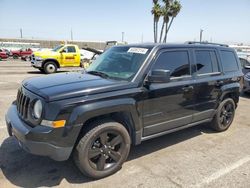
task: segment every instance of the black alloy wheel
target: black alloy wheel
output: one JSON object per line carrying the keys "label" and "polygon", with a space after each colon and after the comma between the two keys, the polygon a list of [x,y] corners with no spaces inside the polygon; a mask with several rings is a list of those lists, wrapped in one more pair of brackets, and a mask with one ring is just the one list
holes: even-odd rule
{"label": "black alloy wheel", "polygon": [[225,103],[221,110],[220,117],[220,122],[222,126],[227,127],[230,123],[231,125],[232,119],[233,121],[234,109],[235,111],[233,104],[230,102],[226,102],[228,103]]}
{"label": "black alloy wheel", "polygon": [[117,132],[113,131],[106,131],[97,136],[97,137],[91,146],[88,151],[88,157],[91,167],[95,169],[96,170],[102,171],[111,168],[117,164],[121,158],[122,153],[124,153],[125,147],[125,142],[121,135]]}
{"label": "black alloy wheel", "polygon": [[210,125],[211,125],[212,128],[217,131],[220,132],[227,130],[229,128],[233,121],[235,113],[235,108],[236,106],[234,101],[232,98],[228,98],[226,99],[225,99],[221,102],[213,119]]}
{"label": "black alloy wheel", "polygon": [[74,152],[74,160],[76,165],[80,170],[84,174],[89,177],[97,179],[105,177],[115,173],[122,167],[122,165],[126,160],[129,154],[131,141],[130,136],[126,128],[121,124],[112,120],[100,120],[92,123],[88,125],[83,125],[85,129],[83,135],[80,139],[78,143]]}

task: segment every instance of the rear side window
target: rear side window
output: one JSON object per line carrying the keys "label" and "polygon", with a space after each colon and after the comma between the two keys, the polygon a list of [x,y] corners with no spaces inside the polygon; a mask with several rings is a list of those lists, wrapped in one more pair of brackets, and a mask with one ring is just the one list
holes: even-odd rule
{"label": "rear side window", "polygon": [[221,51],[221,56],[222,64],[224,72],[238,71],[236,70],[238,70],[238,66],[236,58],[234,53],[230,51]]}
{"label": "rear side window", "polygon": [[164,52],[159,55],[153,67],[153,70],[158,69],[170,70],[170,73],[171,77],[179,77],[183,76],[190,75],[190,67],[189,60],[188,51],[167,51],[169,52]]}
{"label": "rear side window", "polygon": [[204,74],[216,72],[219,72],[218,63],[215,51],[209,50],[196,50],[195,52],[196,60],[197,74]]}

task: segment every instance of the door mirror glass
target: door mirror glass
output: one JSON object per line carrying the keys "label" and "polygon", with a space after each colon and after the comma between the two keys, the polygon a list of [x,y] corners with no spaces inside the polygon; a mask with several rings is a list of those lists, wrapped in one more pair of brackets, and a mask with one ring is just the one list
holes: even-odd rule
{"label": "door mirror glass", "polygon": [[158,69],[154,69],[156,70],[152,70],[148,76],[148,82],[151,83],[166,83],[170,82],[170,70]]}

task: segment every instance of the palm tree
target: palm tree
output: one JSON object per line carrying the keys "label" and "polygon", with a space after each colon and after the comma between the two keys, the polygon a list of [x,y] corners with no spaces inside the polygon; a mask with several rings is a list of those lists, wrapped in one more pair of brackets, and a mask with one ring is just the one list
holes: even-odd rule
{"label": "palm tree", "polygon": [[[165,4],[166,8],[169,7],[165,13],[164,17],[165,29],[165,36],[163,41],[165,44],[167,40],[167,36],[174,19],[178,14],[180,11],[182,7],[179,1],[177,0],[165,0]],[[170,19],[170,24],[169,22]]]}
{"label": "palm tree", "polygon": [[152,15],[153,13],[154,19],[154,42],[157,43],[158,39],[158,23],[160,18],[162,14],[161,11],[161,7],[159,3],[158,4],[158,0],[153,0],[153,3],[154,5],[151,11]]}

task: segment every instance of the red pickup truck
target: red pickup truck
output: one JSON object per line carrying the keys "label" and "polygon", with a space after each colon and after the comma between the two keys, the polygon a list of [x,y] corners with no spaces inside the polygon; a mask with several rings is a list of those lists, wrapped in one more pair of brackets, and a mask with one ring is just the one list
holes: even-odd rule
{"label": "red pickup truck", "polygon": [[8,57],[7,53],[3,51],[0,51],[0,60],[5,59],[9,58]]}
{"label": "red pickup truck", "polygon": [[34,52],[29,48],[28,49],[24,49],[16,50],[11,51],[12,55],[14,59],[18,59],[19,57],[28,56],[32,56],[30,55]]}

